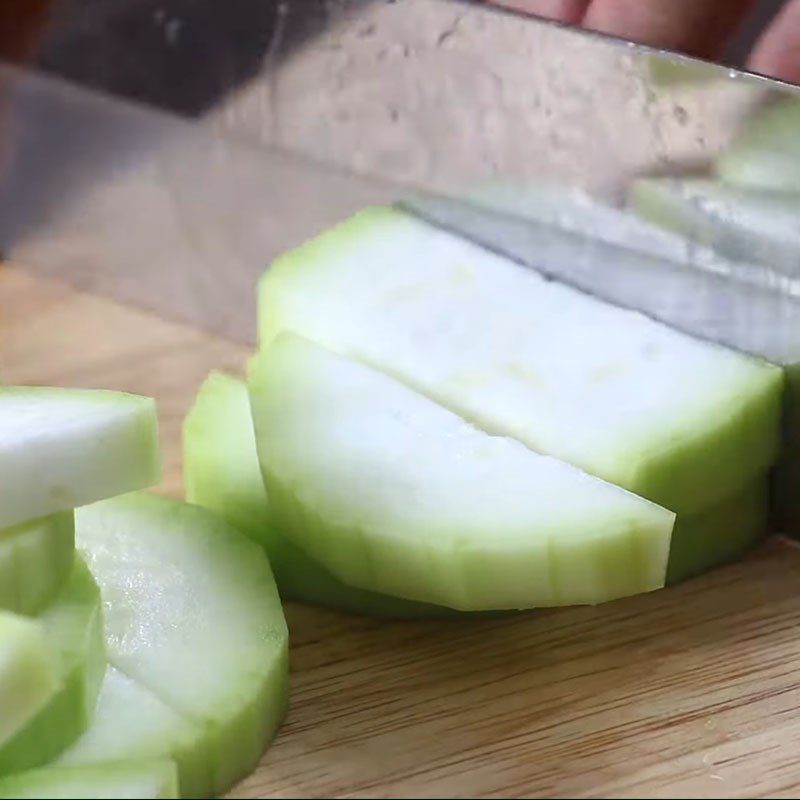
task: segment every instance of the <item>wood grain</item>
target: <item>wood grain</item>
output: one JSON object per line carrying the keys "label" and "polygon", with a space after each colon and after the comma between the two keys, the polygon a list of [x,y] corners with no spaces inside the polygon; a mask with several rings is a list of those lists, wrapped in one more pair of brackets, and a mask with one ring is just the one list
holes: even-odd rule
{"label": "wood grain", "polygon": [[[236,797],[298,797],[475,797],[794,797],[800,792],[800,551],[776,539],[747,561],[672,589],[595,608],[579,608],[468,622],[387,623],[292,605],[286,608],[292,635],[292,707],[287,722],[257,771],[230,795]],[[111,387],[153,394],[159,399],[166,456],[165,492],[180,493],[179,421],[209,367],[239,370],[246,354],[241,346],[6,268],[0,272],[0,375],[4,381]]]}

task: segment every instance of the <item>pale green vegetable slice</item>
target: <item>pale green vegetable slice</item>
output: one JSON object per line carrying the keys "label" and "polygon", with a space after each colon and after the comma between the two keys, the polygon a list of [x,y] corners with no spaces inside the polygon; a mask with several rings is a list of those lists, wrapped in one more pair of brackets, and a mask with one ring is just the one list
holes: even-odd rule
{"label": "pale green vegetable slice", "polygon": [[649,221],[681,234],[702,245],[714,248],[721,254],[740,261],[761,263],[790,275],[800,275],[800,200],[795,194],[742,188],[702,179],[664,179],[649,178],[636,181],[632,186],[631,201],[638,213]]}
{"label": "pale green vegetable slice", "polygon": [[717,161],[717,173],[725,182],[756,189],[770,189],[797,193],[800,180],[800,102],[791,99],[757,112],[730,147],[726,149]]}
{"label": "pale green vegetable slice", "polygon": [[[283,598],[369,614],[402,617],[439,616],[452,611],[443,607],[420,604],[352,588],[338,580],[280,533],[271,517],[267,495],[259,469],[249,401],[245,384],[233,377],[213,372],[202,386],[184,427],[184,471],[187,499],[215,510],[266,549]],[[767,529],[768,481],[763,475],[741,492],[706,511],[678,518],[672,536],[666,582],[674,583],[702,572],[741,555],[764,535]]]}
{"label": "pale green vegetable slice", "polygon": [[132,759],[136,760],[169,759],[177,765],[181,797],[207,797],[214,793],[213,773],[208,730],[202,723],[188,719],[167,705],[153,693],[112,667],[107,667],[91,726],[56,762],[58,766],[88,766]]}
{"label": "pale green vegetable slice", "polygon": [[0,387],[0,528],[6,527],[154,484],[159,480],[160,472],[155,406],[152,399],[117,392],[35,387],[7,387]]}
{"label": "pale green vegetable slice", "polygon": [[40,766],[57,755],[87,729],[92,718],[105,666],[101,601],[98,588],[81,559],[76,557],[70,579],[52,603],[36,618],[43,626],[57,671],[57,683],[38,713],[0,748],[0,775]]}
{"label": "pale green vegetable slice", "polygon": [[283,330],[293,331],[387,372],[489,431],[517,438],[534,450],[552,455],[680,513],[698,512],[732,494],[774,461],[778,451],[783,371],[761,361],[681,334],[640,314],[615,307],[554,282],[457,237],[391,209],[371,208],[276,261],[265,275],[260,288],[260,333],[264,346]]}
{"label": "pale green vegetable slice", "polygon": [[288,632],[272,574],[263,551],[219,517],[202,508],[142,493],[98,503],[76,511],[76,541],[100,586],[104,602],[108,662],[184,716],[205,726],[215,793],[221,793],[253,769],[274,734],[287,708]]}
{"label": "pale green vegetable slice", "polygon": [[177,778],[175,765],[168,761],[130,761],[93,767],[48,767],[16,774],[0,780],[0,798],[18,798],[72,800],[145,800],[177,797]]}
{"label": "pale green vegetable slice", "polygon": [[282,531],[347,585],[464,610],[484,610],[595,603],[662,587],[674,514],[559,461],[534,453],[512,439],[484,434],[450,412],[385,375],[288,333],[274,341],[252,362],[249,386],[259,457],[274,518]]}
{"label": "pale green vegetable slice", "polygon": [[0,745],[8,741],[36,715],[56,689],[58,677],[52,650],[47,643],[44,629],[38,622],[18,616],[6,611],[0,611]]}
{"label": "pale green vegetable slice", "polygon": [[36,614],[55,597],[70,575],[74,559],[74,514],[70,511],[60,513],[14,526],[0,531],[0,608],[28,615]]}
{"label": "pale green vegetable slice", "polygon": [[243,381],[218,373],[212,373],[203,385],[184,426],[184,480],[187,500],[215,511],[263,547],[266,551],[282,598],[371,615],[402,618],[436,617],[451,616],[455,611],[444,607],[415,602],[354,588],[341,582],[283,535],[270,517],[267,496],[259,466],[247,389]]}

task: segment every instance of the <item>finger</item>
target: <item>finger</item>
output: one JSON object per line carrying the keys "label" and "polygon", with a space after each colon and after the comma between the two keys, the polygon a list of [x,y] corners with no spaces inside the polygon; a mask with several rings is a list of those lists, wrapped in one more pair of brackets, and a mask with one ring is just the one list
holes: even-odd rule
{"label": "finger", "polygon": [[762,35],[752,53],[748,64],[749,68],[757,72],[791,82],[800,82],[800,1],[792,0],[784,6],[766,32]]}
{"label": "finger", "polygon": [[502,5],[524,13],[570,24],[577,24],[582,18],[590,0],[493,0],[498,5]]}
{"label": "finger", "polygon": [[602,32],[623,37],[644,44],[708,58],[717,57],[735,33],[747,13],[754,4],[754,0],[593,0],[583,20],[583,26]]}

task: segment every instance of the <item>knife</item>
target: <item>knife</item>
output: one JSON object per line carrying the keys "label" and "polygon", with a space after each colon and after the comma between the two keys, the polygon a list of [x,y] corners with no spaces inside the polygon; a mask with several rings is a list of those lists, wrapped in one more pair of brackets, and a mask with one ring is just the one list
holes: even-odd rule
{"label": "knife", "polygon": [[[618,206],[630,177],[649,172],[679,172],[711,160],[767,98],[793,90],[776,82],[480,5],[434,0],[347,0],[305,18],[288,3],[259,74],[202,116],[189,120],[82,88],[62,79],[8,66],[0,68],[0,82],[11,112],[5,128],[10,156],[0,187],[0,245],[8,258],[29,268],[243,341],[254,341],[254,282],[272,258],[367,204],[395,202],[432,223],[449,228],[534,269],[619,304],[638,309],[685,331],[784,363],[800,360],[800,282],[763,264],[737,264],[637,224]],[[570,200],[570,191],[591,201]]]}

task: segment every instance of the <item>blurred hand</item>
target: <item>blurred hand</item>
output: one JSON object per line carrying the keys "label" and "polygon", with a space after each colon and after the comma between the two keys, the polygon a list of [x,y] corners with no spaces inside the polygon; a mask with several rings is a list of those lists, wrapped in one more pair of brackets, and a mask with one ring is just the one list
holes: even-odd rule
{"label": "blurred hand", "polygon": [[[492,0],[521,11],[629,39],[640,43],[673,50],[713,60],[719,57],[747,14],[755,4],[755,0]],[[800,0],[788,0],[754,48],[747,66],[754,71],[793,82],[800,82]]]}

